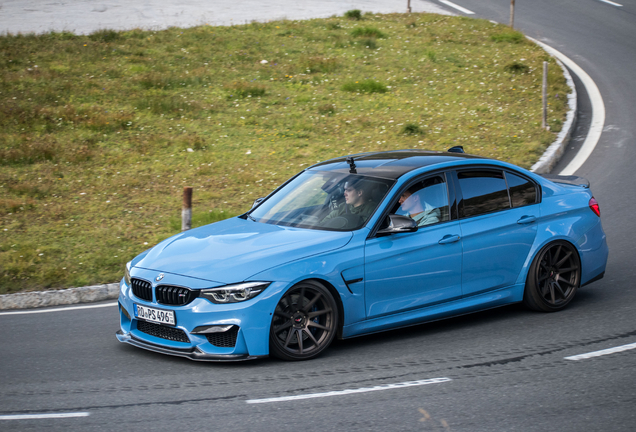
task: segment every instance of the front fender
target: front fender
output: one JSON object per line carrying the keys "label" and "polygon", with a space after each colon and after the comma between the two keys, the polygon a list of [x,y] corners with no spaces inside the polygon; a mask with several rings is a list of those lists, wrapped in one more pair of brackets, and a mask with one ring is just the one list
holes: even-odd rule
{"label": "front fender", "polygon": [[255,275],[250,279],[257,280],[271,280],[284,283],[285,289],[279,293],[280,298],[289,287],[304,280],[311,279],[324,280],[335,288],[343,305],[343,309],[347,312],[343,318],[344,326],[365,319],[364,288],[364,282],[351,284],[348,288],[343,278],[342,273],[349,269],[364,266],[363,245],[369,230],[365,228],[354,233],[351,241],[344,247],[281,265],[267,270]]}

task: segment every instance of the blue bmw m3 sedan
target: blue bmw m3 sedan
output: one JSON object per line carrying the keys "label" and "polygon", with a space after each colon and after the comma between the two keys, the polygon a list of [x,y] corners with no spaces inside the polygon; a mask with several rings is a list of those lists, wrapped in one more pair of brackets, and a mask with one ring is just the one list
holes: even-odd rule
{"label": "blue bmw m3 sedan", "polygon": [[551,312],[565,308],[573,299],[578,288],[603,277],[609,254],[601,223],[599,204],[592,195],[588,181],[580,177],[541,176],[504,162],[466,154],[458,147],[445,152],[407,150],[356,154],[321,162],[298,173],[266,197],[256,200],[251,210],[239,216],[177,234],[137,256],[127,264],[119,295],[120,327],[117,339],[146,350],[198,360],[221,361],[252,359],[272,355],[285,360],[310,360],[325,350],[336,337],[344,339],[519,302],[536,311]]}

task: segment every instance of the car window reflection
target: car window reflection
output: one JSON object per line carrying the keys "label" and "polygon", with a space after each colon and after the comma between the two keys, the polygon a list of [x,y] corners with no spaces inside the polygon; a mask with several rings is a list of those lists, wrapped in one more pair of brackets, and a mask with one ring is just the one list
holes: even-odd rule
{"label": "car window reflection", "polygon": [[446,183],[442,176],[435,176],[426,179],[415,184],[402,192],[393,213],[407,216],[412,218],[420,227],[446,221],[450,219],[447,188]]}
{"label": "car window reflection", "polygon": [[309,171],[301,174],[278,191],[250,213],[251,217],[258,222],[279,225],[315,229],[342,230],[355,230],[363,226],[373,214],[393,183],[388,180],[353,174],[346,174],[330,172],[313,172]]}

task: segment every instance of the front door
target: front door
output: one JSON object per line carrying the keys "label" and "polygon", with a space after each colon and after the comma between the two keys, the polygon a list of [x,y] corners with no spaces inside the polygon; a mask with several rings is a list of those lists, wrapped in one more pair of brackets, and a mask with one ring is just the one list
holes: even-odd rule
{"label": "front door", "polygon": [[418,231],[369,239],[365,247],[365,299],[368,318],[403,312],[458,298],[462,295],[461,288],[462,250],[459,221],[450,219],[448,192],[445,174],[439,174],[426,177],[418,180],[400,192],[399,200],[391,212],[411,217],[418,225]]}
{"label": "front door", "polygon": [[462,248],[459,239],[460,230],[458,220],[420,229],[416,232],[369,239],[365,248],[365,298],[368,318],[397,313],[459,298],[462,294],[461,287]]}

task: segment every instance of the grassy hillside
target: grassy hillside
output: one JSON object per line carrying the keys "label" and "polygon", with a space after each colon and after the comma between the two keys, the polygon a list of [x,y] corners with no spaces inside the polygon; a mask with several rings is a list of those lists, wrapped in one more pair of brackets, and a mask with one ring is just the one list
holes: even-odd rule
{"label": "grassy hillside", "polygon": [[[285,21],[226,27],[171,28],[165,31],[101,31],[85,37],[66,33],[0,37],[0,293],[118,281],[126,260],[179,230],[182,186],[194,186],[194,226],[245,212],[256,197],[265,195],[289,176],[319,160],[361,151],[415,148],[438,150],[461,144],[470,152],[530,167],[553,140],[565,116],[567,87],[559,68],[549,56],[518,33],[483,20],[425,14],[363,15],[361,20],[342,17],[304,21]],[[541,130],[541,76],[543,60],[550,61],[550,131]]]}

